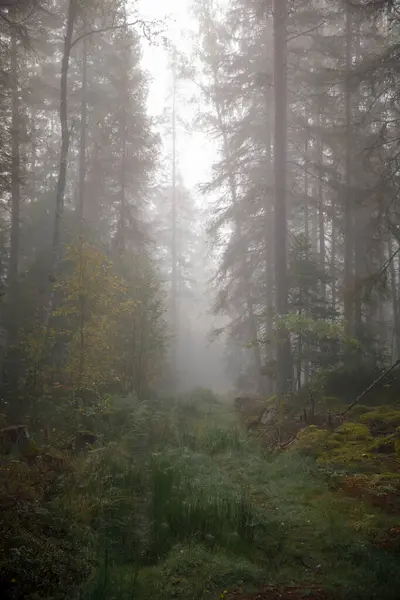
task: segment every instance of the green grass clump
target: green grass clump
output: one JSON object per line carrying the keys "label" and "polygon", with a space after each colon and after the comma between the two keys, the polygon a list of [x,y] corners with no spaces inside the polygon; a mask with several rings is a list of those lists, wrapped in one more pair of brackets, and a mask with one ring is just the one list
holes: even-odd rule
{"label": "green grass clump", "polygon": [[217,546],[225,548],[232,552],[252,552],[252,544],[256,541],[265,540],[266,532],[270,533],[271,552],[278,549],[279,539],[279,529],[274,513],[262,513],[239,482],[234,482],[228,473],[213,458],[213,453],[207,454],[179,448],[152,458],[151,465],[152,493],[149,505],[149,520],[153,523],[152,538],[153,555],[160,559],[175,543],[193,540],[204,543],[210,547]]}
{"label": "green grass clump", "polygon": [[178,598],[196,600],[218,598],[223,590],[240,582],[251,584],[259,584],[265,575],[261,569],[244,558],[233,556],[219,548],[215,548],[212,552],[205,546],[193,543],[178,545],[173,548],[161,564],[149,569],[143,570],[139,576],[137,586],[137,597],[143,600],[152,600],[156,598],[160,600],[168,600],[172,598]]}

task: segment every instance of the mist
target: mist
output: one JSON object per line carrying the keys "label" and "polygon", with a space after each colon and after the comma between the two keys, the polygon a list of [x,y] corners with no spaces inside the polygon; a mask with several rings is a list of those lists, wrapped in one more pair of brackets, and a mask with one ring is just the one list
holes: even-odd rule
{"label": "mist", "polygon": [[389,0],[0,0],[0,594],[7,600],[310,600],[397,600],[400,596],[399,528],[400,488],[400,86],[399,63],[400,1]]}

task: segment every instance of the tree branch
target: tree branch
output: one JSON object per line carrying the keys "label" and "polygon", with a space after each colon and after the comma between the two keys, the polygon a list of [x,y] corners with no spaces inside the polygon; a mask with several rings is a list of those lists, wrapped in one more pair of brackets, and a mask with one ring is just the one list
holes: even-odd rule
{"label": "tree branch", "polygon": [[288,38],[287,37],[287,42],[289,42],[302,36],[307,35],[318,29],[326,23],[326,21],[322,21],[322,22],[310,29],[296,34]]}
{"label": "tree branch", "polygon": [[358,404],[361,399],[366,396],[369,391],[370,391],[397,367],[400,363],[400,359],[398,359],[390,368],[385,371],[369,386],[349,405],[343,412],[339,413],[339,416],[343,417],[357,404]]}
{"label": "tree branch", "polygon": [[148,37],[146,34],[146,30],[149,24],[141,19],[137,19],[136,21],[129,23],[118,25],[113,25],[98,29],[90,31],[80,35],[73,41],[71,45],[71,49],[77,44],[85,38],[95,34],[99,34],[119,29],[123,29],[129,27],[139,24],[141,23],[144,34]]}

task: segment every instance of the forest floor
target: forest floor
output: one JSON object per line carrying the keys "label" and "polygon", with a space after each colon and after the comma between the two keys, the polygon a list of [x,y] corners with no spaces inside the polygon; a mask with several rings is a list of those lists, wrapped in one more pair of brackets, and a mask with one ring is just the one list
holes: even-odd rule
{"label": "forest floor", "polygon": [[[217,404],[206,407],[188,407],[180,425],[180,439],[177,445],[163,448],[164,468],[179,474],[167,503],[176,501],[180,512],[179,555],[173,548],[163,561],[146,573],[144,582],[152,570],[158,574],[157,592],[139,594],[138,598],[220,598],[224,600],[297,600],[308,598],[313,600],[372,599],[390,600],[400,598],[400,544],[399,511],[380,507],[359,495],[349,494],[338,483],[338,475],[318,466],[316,461],[294,447],[282,453],[273,455],[264,452],[258,441],[245,432],[231,406]],[[161,519],[171,533],[174,528],[174,517],[167,509]],[[146,570],[138,576],[139,582]]]}
{"label": "forest floor", "polygon": [[[39,495],[43,487],[43,461],[30,461],[28,466],[14,460],[8,463],[3,477],[15,487],[0,499],[4,503],[2,537],[9,547],[20,547],[16,555],[0,555],[0,590],[3,598],[31,600],[58,600],[61,574],[69,585],[77,582],[80,600],[395,600],[400,598],[400,532],[398,503],[372,502],[369,495],[355,494],[341,482],[353,478],[349,461],[340,472],[310,454],[309,446],[293,445],[285,451],[272,454],[265,451],[257,438],[248,434],[230,403],[218,402],[212,394],[204,393],[178,400],[172,405],[161,402],[155,407],[138,404],[132,412],[130,402],[116,408],[114,422],[108,422],[100,447],[71,458],[66,469],[62,461],[62,477],[51,483],[51,494]],[[360,429],[355,436],[346,432],[352,456],[365,451],[359,448]],[[340,432],[335,434],[335,452],[349,451]],[[380,488],[379,497],[398,498],[392,485]],[[384,460],[394,460],[398,472],[398,459],[385,453]],[[6,501],[24,495],[21,504]]]}

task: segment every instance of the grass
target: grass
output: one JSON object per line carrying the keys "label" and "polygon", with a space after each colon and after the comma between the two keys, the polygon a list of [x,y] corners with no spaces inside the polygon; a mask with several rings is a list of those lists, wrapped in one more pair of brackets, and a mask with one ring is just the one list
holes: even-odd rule
{"label": "grass", "polygon": [[396,517],[340,492],[313,459],[296,449],[270,457],[243,430],[230,406],[219,402],[208,392],[197,390],[186,399],[182,397],[166,404],[159,402],[156,407],[124,404],[123,411],[130,410],[129,416],[113,415],[118,427],[114,434],[107,428],[108,444],[77,459],[72,475],[65,477],[64,484],[53,504],[53,509],[67,517],[74,536],[94,562],[93,574],[80,592],[80,600],[218,599],[230,587],[242,585],[255,589],[262,584],[320,586],[344,600],[397,600],[400,587],[400,548],[389,550],[378,546],[377,542],[397,521]]}

